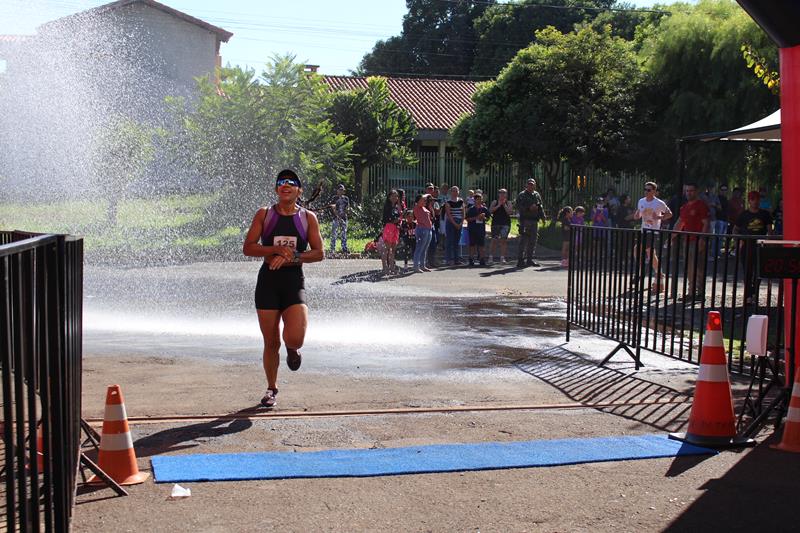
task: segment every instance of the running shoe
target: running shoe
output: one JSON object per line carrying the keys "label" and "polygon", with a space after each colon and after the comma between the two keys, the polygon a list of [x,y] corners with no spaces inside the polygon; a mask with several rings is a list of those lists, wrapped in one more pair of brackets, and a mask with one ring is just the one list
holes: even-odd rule
{"label": "running shoe", "polygon": [[295,371],[299,369],[301,365],[302,359],[300,352],[296,350],[287,348],[287,365],[291,371]]}
{"label": "running shoe", "polygon": [[274,408],[276,404],[276,398],[278,391],[277,389],[267,389],[266,393],[260,402],[263,407],[270,408]]}

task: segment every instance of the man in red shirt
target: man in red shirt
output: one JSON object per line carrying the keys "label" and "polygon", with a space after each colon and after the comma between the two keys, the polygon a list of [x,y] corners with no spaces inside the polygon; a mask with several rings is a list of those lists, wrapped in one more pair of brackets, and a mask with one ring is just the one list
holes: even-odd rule
{"label": "man in red shirt", "polygon": [[[710,228],[710,211],[705,201],[700,198],[696,183],[686,183],[685,190],[687,201],[680,209],[679,220],[675,227],[675,231],[698,233],[708,233]],[[704,299],[704,280],[706,257],[705,251],[706,245],[706,239],[700,239],[698,243],[697,236],[692,235],[688,237],[688,250],[686,268],[688,285],[687,290],[687,299]],[[700,283],[699,291],[696,291],[696,280]],[[687,244],[681,244],[680,249],[684,248]],[[673,235],[673,240],[677,239],[677,235]]]}

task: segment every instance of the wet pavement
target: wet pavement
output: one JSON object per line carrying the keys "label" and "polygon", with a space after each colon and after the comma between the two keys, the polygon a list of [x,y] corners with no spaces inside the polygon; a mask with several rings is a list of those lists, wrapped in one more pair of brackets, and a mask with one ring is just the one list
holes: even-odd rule
{"label": "wet pavement", "polygon": [[[306,267],[306,285],[310,316],[305,348],[304,371],[369,374],[391,376],[507,367],[523,353],[563,343],[565,304],[561,299],[502,294],[504,285],[519,286],[523,275],[532,280],[540,273],[530,270],[517,272],[502,265],[480,270],[457,269],[383,281],[375,274],[375,261],[349,262],[330,261]],[[143,356],[199,358],[218,361],[250,361],[260,356],[262,342],[252,301],[258,261],[133,268],[87,267],[85,280],[84,353],[89,356]],[[483,279],[496,273],[501,275],[490,288]],[[472,290],[453,291],[457,284]],[[427,275],[423,284],[410,282],[418,280]]]}

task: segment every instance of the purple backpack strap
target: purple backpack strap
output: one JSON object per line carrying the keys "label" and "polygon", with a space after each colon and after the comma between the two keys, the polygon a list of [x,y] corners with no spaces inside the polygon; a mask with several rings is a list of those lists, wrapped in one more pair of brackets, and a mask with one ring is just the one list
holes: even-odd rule
{"label": "purple backpack strap", "polygon": [[266,209],[267,210],[264,221],[262,233],[262,239],[265,240],[272,233],[274,229],[277,224],[279,217],[275,215],[275,207],[274,205]]}
{"label": "purple backpack strap", "polygon": [[293,220],[296,228],[302,239],[307,242],[308,222],[308,216],[307,211],[304,207],[300,207],[297,213],[294,215]]}

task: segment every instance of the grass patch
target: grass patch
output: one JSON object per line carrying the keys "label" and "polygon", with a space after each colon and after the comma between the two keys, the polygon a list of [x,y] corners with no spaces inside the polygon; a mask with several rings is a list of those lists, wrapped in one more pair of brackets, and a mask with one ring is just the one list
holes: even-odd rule
{"label": "grass patch", "polygon": [[117,222],[114,226],[107,223],[108,202],[102,199],[90,200],[75,200],[37,204],[8,203],[0,205],[0,228],[7,230],[17,229],[34,232],[67,233],[84,237],[86,252],[101,252],[106,256],[176,249],[199,250],[231,245],[233,241],[241,242],[244,229],[231,226],[221,228],[208,218],[208,209],[217,200],[218,194],[196,194],[192,195],[173,195],[156,198],[138,198],[121,200],[117,208]]}
{"label": "grass patch", "polygon": [[[84,237],[87,254],[96,253],[104,257],[134,258],[157,254],[187,257],[209,254],[234,256],[238,255],[247,227],[230,226],[220,227],[220,223],[209,216],[209,209],[218,198],[218,194],[195,194],[191,195],[172,195],[156,198],[134,198],[121,200],[117,209],[117,222],[114,226],[107,223],[108,202],[102,199],[74,200],[36,204],[8,203],[0,205],[0,229],[50,233],[67,233]],[[375,236],[372,230],[361,226],[352,218],[348,230],[348,249],[354,253],[360,253]],[[330,246],[331,226],[330,220],[323,220],[320,227],[325,250]],[[549,240],[550,226],[542,223],[540,227],[540,239],[546,247]],[[518,236],[518,219],[511,218],[511,236]],[[560,228],[554,227],[556,248],[560,247]]]}
{"label": "grass patch", "polygon": [[107,203],[88,200],[73,200],[43,204],[25,204],[9,203],[0,205],[0,228],[8,230],[16,229],[35,232],[47,232],[58,233],[81,232],[81,229],[92,226],[105,219]]}

